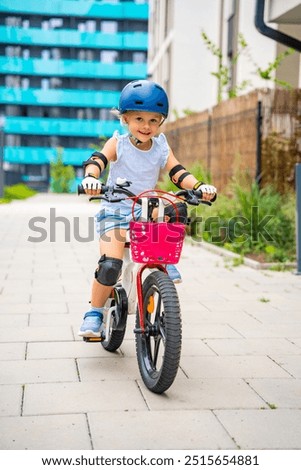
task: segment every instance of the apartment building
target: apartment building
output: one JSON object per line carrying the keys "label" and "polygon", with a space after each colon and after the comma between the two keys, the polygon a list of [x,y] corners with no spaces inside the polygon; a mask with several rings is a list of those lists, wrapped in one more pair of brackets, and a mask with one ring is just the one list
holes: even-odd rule
{"label": "apartment building", "polygon": [[[205,32],[213,45],[222,51],[223,63],[229,70],[229,82],[223,89],[239,87],[242,83],[249,83],[239,93],[246,93],[252,89],[266,87],[274,88],[276,82],[263,80],[257,72],[258,68],[266,69],[286,47],[259,33],[255,26],[256,0],[164,0],[150,0],[150,8],[149,27],[150,39],[148,72],[150,77],[166,87],[170,97],[171,119],[184,115],[191,111],[202,111],[217,104],[218,96],[218,82],[214,74],[218,73],[218,57],[209,51],[201,37],[201,33]],[[301,25],[300,2],[296,0],[270,0],[265,2],[265,19],[272,27],[301,39]],[[285,81],[296,87],[300,87],[301,82],[300,71],[300,54],[296,53],[287,57],[277,69],[275,75],[278,80]],[[239,47],[239,33],[242,34],[247,44],[247,49],[235,60]]]}
{"label": "apartment building", "polygon": [[100,139],[110,135],[121,126],[109,110],[118,105],[119,92],[126,83],[134,79],[147,78],[148,20],[148,0],[142,0],[42,0],[0,0],[0,113],[4,143],[4,160],[7,180],[13,182],[21,179],[32,183],[37,182],[39,188],[47,187],[49,179],[49,162],[56,158],[57,148],[62,147],[64,163],[73,165],[80,177],[82,161],[89,157],[91,147],[99,145]]}

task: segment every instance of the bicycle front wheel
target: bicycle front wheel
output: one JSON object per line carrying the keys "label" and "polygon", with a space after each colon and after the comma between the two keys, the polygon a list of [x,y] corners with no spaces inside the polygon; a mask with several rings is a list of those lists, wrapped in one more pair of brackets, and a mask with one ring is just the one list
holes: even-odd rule
{"label": "bicycle front wheel", "polygon": [[164,273],[160,271],[155,271],[146,278],[143,284],[143,312],[145,332],[139,331],[140,324],[139,312],[137,308],[136,321],[136,352],[140,373],[144,383],[148,389],[155,393],[159,394],[165,392],[172,384],[177,374],[180,360],[182,335],[180,308],[177,291],[171,279]]}

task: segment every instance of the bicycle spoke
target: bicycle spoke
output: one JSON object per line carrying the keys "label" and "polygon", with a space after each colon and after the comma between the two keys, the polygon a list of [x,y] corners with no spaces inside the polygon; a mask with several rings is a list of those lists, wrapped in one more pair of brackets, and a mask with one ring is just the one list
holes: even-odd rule
{"label": "bicycle spoke", "polygon": [[159,352],[160,345],[161,341],[161,337],[160,336],[156,336],[154,340],[154,354],[153,363],[155,367],[156,368],[157,368],[157,364]]}

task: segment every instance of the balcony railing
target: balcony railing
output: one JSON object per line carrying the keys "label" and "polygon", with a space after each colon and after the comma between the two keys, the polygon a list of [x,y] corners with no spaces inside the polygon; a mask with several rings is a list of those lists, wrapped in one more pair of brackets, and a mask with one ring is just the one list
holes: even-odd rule
{"label": "balcony railing", "polygon": [[23,59],[15,57],[6,57],[0,56],[0,74],[35,75],[46,77],[51,76],[60,77],[64,76],[68,77],[89,78],[116,79],[127,79],[131,80],[137,78],[146,77],[147,73],[147,63],[118,62],[109,64],[100,62],[92,61],[67,60]]}
{"label": "balcony railing", "polygon": [[10,104],[17,105],[60,106],[82,107],[103,108],[110,108],[118,106],[119,95],[120,93],[116,91],[96,91],[59,89],[43,89],[31,88],[25,89],[0,87],[0,103],[8,105]]}
{"label": "balcony railing", "polygon": [[0,26],[0,42],[7,44],[28,45],[59,47],[98,48],[118,50],[122,49],[135,50],[147,50],[148,44],[148,34],[143,32],[132,32],[111,34],[99,32],[81,32],[77,30],[56,29],[52,30],[47,30],[35,28],[24,28],[8,26]]}
{"label": "balcony railing", "polygon": [[117,120],[108,121],[102,120],[92,120],[43,118],[25,117],[15,117],[7,116],[5,122],[5,132],[8,134],[27,135],[45,135],[68,136],[94,137],[111,136],[115,130],[122,131],[122,127]]}
{"label": "balcony railing", "polygon": [[37,14],[61,16],[72,16],[90,18],[117,19],[134,19],[147,20],[148,16],[148,4],[139,4],[131,2],[127,2],[112,4],[105,2],[102,3],[90,0],[82,1],[69,0],[68,2],[60,0],[1,0],[0,5],[0,12],[12,14]]}
{"label": "balcony railing", "polygon": [[[14,164],[32,164],[37,165],[48,164],[56,159],[57,155],[57,148],[41,147],[6,147],[4,154],[4,161]],[[73,148],[63,149],[63,159],[64,163],[76,166],[81,166],[83,162],[91,155],[91,149],[88,148],[84,149]]]}

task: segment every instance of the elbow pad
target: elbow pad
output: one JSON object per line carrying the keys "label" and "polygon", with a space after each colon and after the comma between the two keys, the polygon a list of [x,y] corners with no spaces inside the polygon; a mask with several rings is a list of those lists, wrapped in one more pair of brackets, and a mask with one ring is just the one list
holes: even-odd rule
{"label": "elbow pad", "polygon": [[[106,167],[108,163],[108,161],[106,157],[102,153],[95,151],[88,160],[87,160],[83,162],[83,167],[85,171],[86,166],[91,165],[91,164],[97,166],[101,174]],[[96,161],[96,159],[100,159],[104,165],[104,168],[102,169],[100,164]]]}

